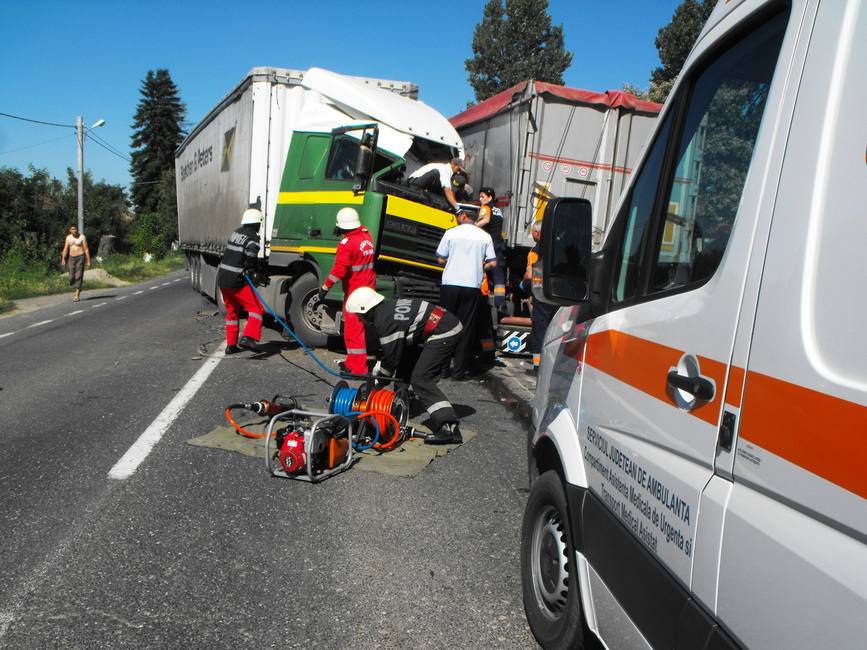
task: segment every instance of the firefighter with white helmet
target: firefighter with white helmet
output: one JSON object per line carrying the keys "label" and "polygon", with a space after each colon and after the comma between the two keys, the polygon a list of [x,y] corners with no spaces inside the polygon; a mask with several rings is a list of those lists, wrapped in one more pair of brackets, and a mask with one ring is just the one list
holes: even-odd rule
{"label": "firefighter with white helmet", "polygon": [[[258,342],[261,337],[263,310],[252,288],[245,279],[246,274],[256,275],[259,265],[259,231],[263,218],[262,211],[251,207],[243,213],[240,226],[232,233],[224,250],[217,274],[217,283],[226,307],[226,354],[233,354],[243,349],[259,353],[265,350]],[[247,318],[242,337],[238,339],[241,313],[247,311]]]}
{"label": "firefighter with white helmet", "polygon": [[347,354],[344,366],[348,372],[356,374],[366,374],[368,370],[364,324],[359,317],[346,309],[346,297],[355,289],[361,287],[376,288],[376,274],[374,268],[374,242],[368,229],[361,224],[358,213],[353,207],[343,207],[337,213],[334,235],[344,235],[338,244],[334,264],[319,291],[319,302],[323,301],[329,289],[340,280],[344,295],[344,317],[343,321],[344,339]]}
{"label": "firefighter with white helmet", "polygon": [[429,414],[431,432],[423,440],[428,444],[460,444],[462,440],[457,417],[451,404],[437,385],[440,372],[449,361],[460,338],[462,326],[457,317],[439,306],[420,299],[386,299],[370,287],[359,287],[348,296],[345,305],[347,312],[361,316],[375,331],[382,349],[380,375],[386,378],[394,376],[406,348],[410,346],[420,346],[421,351],[411,374],[410,381],[416,395]]}

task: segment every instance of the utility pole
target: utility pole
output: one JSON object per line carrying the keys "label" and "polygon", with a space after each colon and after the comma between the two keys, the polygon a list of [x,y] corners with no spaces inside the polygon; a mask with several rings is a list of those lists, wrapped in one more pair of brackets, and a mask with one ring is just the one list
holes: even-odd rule
{"label": "utility pole", "polygon": [[78,177],[77,209],[78,225],[79,234],[84,234],[84,221],[83,196],[84,192],[83,181],[83,172],[84,168],[83,161],[83,153],[84,137],[83,120],[82,116],[77,116],[76,121],[77,149]]}

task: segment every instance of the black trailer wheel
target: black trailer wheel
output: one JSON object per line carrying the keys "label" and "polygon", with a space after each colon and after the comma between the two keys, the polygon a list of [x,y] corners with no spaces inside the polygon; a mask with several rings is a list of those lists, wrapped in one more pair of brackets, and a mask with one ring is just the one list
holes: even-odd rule
{"label": "black trailer wheel", "polygon": [[308,347],[325,347],[328,340],[328,334],[334,326],[333,316],[329,315],[324,305],[319,304],[318,297],[319,284],[316,277],[313,273],[306,273],[298,278],[290,287],[291,301],[287,311],[294,332]]}
{"label": "black trailer wheel", "polygon": [[544,649],[583,648],[585,631],[578,589],[578,580],[564,490],[559,475],[554,471],[547,471],[533,484],[524,513],[522,528],[521,563],[523,600],[525,611],[532,633]]}

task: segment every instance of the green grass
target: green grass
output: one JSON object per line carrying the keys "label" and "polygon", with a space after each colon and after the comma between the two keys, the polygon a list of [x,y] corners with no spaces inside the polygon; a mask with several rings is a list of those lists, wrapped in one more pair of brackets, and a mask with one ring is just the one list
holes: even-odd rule
{"label": "green grass", "polygon": [[171,252],[161,259],[145,263],[142,258],[129,255],[113,255],[104,260],[100,267],[116,278],[129,282],[139,282],[170,273],[184,268],[184,255],[180,252]]}
{"label": "green grass", "polygon": [[[24,270],[19,262],[8,262],[0,259],[0,313],[14,309],[14,300],[39,296],[73,292],[66,273],[61,273],[60,268],[49,272]],[[131,283],[140,282],[184,268],[184,258],[182,253],[174,252],[161,259],[146,263],[140,258],[127,255],[113,255],[100,265],[94,264],[94,268],[102,268],[117,278]],[[83,290],[106,288],[110,286],[102,282],[94,281],[84,281]]]}

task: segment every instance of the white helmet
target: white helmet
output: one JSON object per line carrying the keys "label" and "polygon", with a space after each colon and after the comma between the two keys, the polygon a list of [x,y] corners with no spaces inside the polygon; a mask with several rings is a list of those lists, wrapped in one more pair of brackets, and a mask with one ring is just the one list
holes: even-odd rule
{"label": "white helmet", "polygon": [[358,213],[354,208],[348,207],[344,207],[337,212],[336,219],[336,226],[343,230],[352,230],[361,226],[361,225]]}
{"label": "white helmet", "polygon": [[254,208],[250,208],[243,213],[241,221],[241,225],[257,224],[261,224],[263,220],[263,215],[261,211]]}
{"label": "white helmet", "polygon": [[359,287],[350,293],[346,300],[345,306],[346,312],[353,313],[364,314],[368,312],[385,299],[385,297],[370,287]]}

